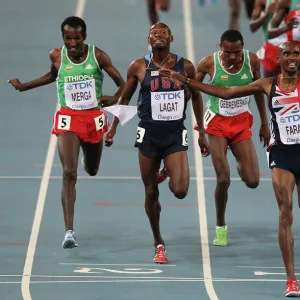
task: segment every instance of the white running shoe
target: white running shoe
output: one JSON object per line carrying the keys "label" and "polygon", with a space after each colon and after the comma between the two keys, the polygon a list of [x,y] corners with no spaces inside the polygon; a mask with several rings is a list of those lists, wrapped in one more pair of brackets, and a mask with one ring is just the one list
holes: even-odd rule
{"label": "white running shoe", "polygon": [[68,230],[65,234],[64,239],[62,243],[63,250],[64,249],[70,249],[78,246],[78,244],[76,242],[75,232],[72,230]]}

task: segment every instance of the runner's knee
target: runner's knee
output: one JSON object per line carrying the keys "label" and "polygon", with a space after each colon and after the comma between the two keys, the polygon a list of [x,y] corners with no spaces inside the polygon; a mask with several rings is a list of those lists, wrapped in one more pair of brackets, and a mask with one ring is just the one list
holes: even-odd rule
{"label": "runner's knee", "polygon": [[230,185],[230,179],[229,175],[225,174],[224,174],[217,176],[217,184],[220,188],[224,189],[228,189]]}
{"label": "runner's knee", "polygon": [[180,176],[176,178],[172,177],[171,176],[169,183],[169,188],[176,198],[180,199],[184,199],[186,196],[188,192],[189,186],[189,178],[188,176],[184,176],[183,178]]}
{"label": "runner's knee", "polygon": [[250,188],[254,189],[258,187],[259,183],[259,179],[255,179],[255,178],[253,179],[249,179],[245,181],[246,186],[249,188]]}
{"label": "runner's knee", "polygon": [[90,176],[96,176],[98,172],[98,167],[88,168],[86,166],[85,170],[88,174]]}
{"label": "runner's knee", "polygon": [[186,196],[188,191],[188,187],[182,186],[172,186],[172,191],[175,197],[179,199],[184,199]]}
{"label": "runner's knee", "polygon": [[63,180],[71,181],[72,182],[76,182],[77,178],[77,172],[76,168],[74,168],[64,167],[63,170]]}
{"label": "runner's knee", "polygon": [[146,201],[148,201],[153,202],[158,201],[159,193],[158,189],[157,187],[153,187],[150,186],[146,187]]}

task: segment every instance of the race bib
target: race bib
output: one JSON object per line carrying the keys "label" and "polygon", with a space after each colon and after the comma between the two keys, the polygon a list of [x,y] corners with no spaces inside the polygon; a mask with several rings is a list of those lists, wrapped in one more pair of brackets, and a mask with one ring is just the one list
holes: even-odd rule
{"label": "race bib", "polygon": [[145,129],[141,127],[139,127],[138,125],[137,130],[136,142],[141,143],[142,143],[145,133]]}
{"label": "race bib", "polygon": [[247,111],[249,111],[248,105],[250,100],[249,96],[245,96],[247,97],[234,98],[229,100],[226,100],[219,98],[219,114],[223,116],[235,116]]}
{"label": "race bib", "polygon": [[57,129],[64,130],[68,130],[70,129],[71,121],[71,116],[65,115],[58,115],[57,125]]}
{"label": "race bib", "polygon": [[281,116],[278,112],[278,114],[276,114],[276,120],[278,125],[280,136],[280,138],[283,144],[300,144],[300,115],[298,114],[290,114]]}
{"label": "race bib", "polygon": [[152,119],[159,121],[169,121],[178,120],[183,118],[184,107],[185,103],[184,96],[184,90],[176,90],[178,91],[162,92],[151,92],[151,101]]}
{"label": "race bib", "polygon": [[92,79],[82,81],[65,83],[64,86],[64,92],[66,101],[66,105],[70,108],[74,110],[83,110],[95,108],[98,106],[98,101],[97,101],[95,85],[95,81],[92,77]]}
{"label": "race bib", "polygon": [[204,118],[204,128],[206,129],[209,123],[214,117],[216,114],[209,110],[207,110],[204,115],[203,120]]}
{"label": "race bib", "polygon": [[97,131],[103,129],[104,125],[105,125],[106,119],[104,112],[103,114],[99,116],[94,118],[95,123],[96,127],[96,129]]}
{"label": "race bib", "polygon": [[182,145],[184,146],[188,146],[188,137],[187,130],[183,130],[182,133]]}

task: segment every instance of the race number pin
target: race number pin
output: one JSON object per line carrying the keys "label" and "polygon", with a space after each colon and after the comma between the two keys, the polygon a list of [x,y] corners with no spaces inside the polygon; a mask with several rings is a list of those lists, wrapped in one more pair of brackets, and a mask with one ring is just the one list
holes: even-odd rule
{"label": "race number pin", "polygon": [[157,71],[151,71],[151,76],[159,76],[159,72]]}

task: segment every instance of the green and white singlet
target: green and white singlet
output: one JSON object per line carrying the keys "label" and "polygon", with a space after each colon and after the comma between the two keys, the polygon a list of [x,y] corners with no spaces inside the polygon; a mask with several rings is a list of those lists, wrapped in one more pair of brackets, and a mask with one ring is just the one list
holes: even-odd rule
{"label": "green and white singlet", "polygon": [[[243,50],[244,54],[243,66],[237,73],[233,74],[229,73],[222,67],[220,59],[220,51],[214,53],[214,73],[210,84],[217,86],[221,86],[231,88],[238,86],[248,85],[249,83],[253,82],[253,74],[251,68],[249,54],[249,50]],[[218,114],[224,116],[235,116],[247,111],[249,111],[249,103],[250,97],[248,96],[226,100],[210,95],[208,99],[207,105],[207,109],[215,114]]]}
{"label": "green and white singlet", "polygon": [[82,110],[95,109],[100,107],[100,99],[96,97],[102,96],[103,74],[97,61],[95,55],[95,45],[88,45],[88,54],[84,62],[77,64],[71,61],[68,56],[66,47],[63,45],[61,52],[61,64],[58,72],[57,81],[57,89],[58,101],[61,107],[68,108],[74,110]]}

